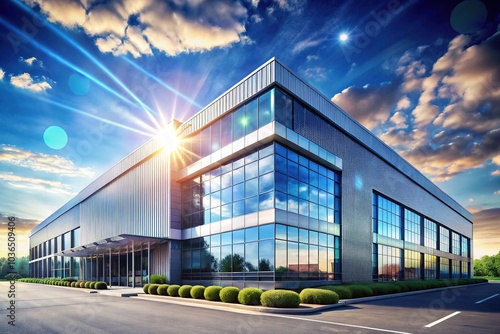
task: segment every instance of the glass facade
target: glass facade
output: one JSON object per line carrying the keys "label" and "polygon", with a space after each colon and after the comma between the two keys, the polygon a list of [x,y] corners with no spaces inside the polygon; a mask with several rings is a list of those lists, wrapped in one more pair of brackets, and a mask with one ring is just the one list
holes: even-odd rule
{"label": "glass facade", "polygon": [[[418,279],[428,279],[464,277],[470,277],[470,260],[451,260],[447,257],[441,257],[434,254],[434,249],[438,249],[443,252],[448,253],[450,258],[454,254],[466,258],[470,257],[469,244],[469,239],[431,220],[416,212],[377,193],[373,193],[372,225],[375,240],[383,240],[382,243],[373,243],[373,271],[372,276],[374,280],[381,281],[403,279],[407,280]],[[427,248],[425,252],[416,251],[412,244],[420,245]],[[378,235],[390,238],[391,239],[377,239]],[[403,229],[405,235],[400,235]],[[394,268],[404,268],[402,271]],[[404,244],[397,240],[404,240]],[[406,242],[411,243],[405,246]]]}

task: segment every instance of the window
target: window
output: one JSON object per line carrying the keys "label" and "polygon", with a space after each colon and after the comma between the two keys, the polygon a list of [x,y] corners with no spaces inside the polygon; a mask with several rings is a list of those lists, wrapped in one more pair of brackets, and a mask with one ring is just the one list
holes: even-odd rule
{"label": "window", "polygon": [[455,232],[451,232],[452,240],[452,253],[457,255],[461,255],[460,246],[460,236],[459,234]]}
{"label": "window", "polygon": [[450,277],[450,259],[446,258],[440,258],[440,262],[439,260],[440,266],[440,274],[439,278],[442,279],[449,279]]}
{"label": "window", "polygon": [[405,208],[404,210],[405,224],[405,233],[404,240],[412,243],[420,245],[421,243],[421,235],[420,231],[421,227],[420,220],[421,222],[421,216],[416,213]]}
{"label": "window", "polygon": [[403,272],[401,271],[402,257],[402,250],[398,248],[378,244],[374,249],[378,250],[377,251],[376,255],[377,265],[376,272],[374,276],[380,281],[394,281],[399,280],[403,278]]}
{"label": "window", "polygon": [[404,267],[404,279],[407,280],[418,280],[421,278],[420,267],[420,262],[421,254],[418,252],[413,251],[409,250],[405,250],[404,252],[405,256]]}
{"label": "window", "polygon": [[435,249],[437,248],[437,224],[425,218],[424,221],[424,246],[429,247]]}
{"label": "window", "polygon": [[435,279],[437,278],[436,273],[436,256],[428,254],[424,254],[424,279]]}
{"label": "window", "polygon": [[377,233],[391,238],[398,239],[402,239],[401,228],[401,207],[397,204],[384,197],[376,194],[376,200],[373,205],[377,205],[376,212],[377,228]]}
{"label": "window", "polygon": [[440,235],[440,246],[439,248],[441,251],[449,253],[450,251],[450,230],[442,226],[439,227]]}
{"label": "window", "polygon": [[463,236],[461,238],[462,242],[461,251],[461,256],[465,257],[469,257],[469,239]]}

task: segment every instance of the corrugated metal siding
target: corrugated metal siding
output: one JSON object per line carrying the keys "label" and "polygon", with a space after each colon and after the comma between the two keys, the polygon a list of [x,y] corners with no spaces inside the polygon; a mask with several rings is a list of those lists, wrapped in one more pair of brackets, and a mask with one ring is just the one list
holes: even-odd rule
{"label": "corrugated metal siding", "polygon": [[164,238],[168,237],[169,227],[168,223],[169,219],[168,180],[167,151],[162,151],[121,176],[81,203],[81,228],[82,244],[88,243],[122,234],[128,234]]}
{"label": "corrugated metal siding", "polygon": [[152,273],[164,275],[169,279],[169,274],[170,268],[169,263],[170,251],[170,247],[168,243],[163,243],[165,244],[158,245],[151,250],[151,257],[150,262],[151,266],[150,271]]}
{"label": "corrugated metal siding", "polygon": [[36,233],[32,234],[30,239],[31,247],[35,246],[50,239],[76,228],[80,226],[80,205],[76,205],[71,209],[57,219],[57,224],[48,224],[45,228],[40,230]]}

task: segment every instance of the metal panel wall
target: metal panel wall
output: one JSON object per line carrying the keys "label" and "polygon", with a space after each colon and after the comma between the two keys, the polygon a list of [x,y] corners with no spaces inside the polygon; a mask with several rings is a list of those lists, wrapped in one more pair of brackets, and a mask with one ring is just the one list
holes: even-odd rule
{"label": "metal panel wall", "polygon": [[169,236],[169,227],[168,222],[170,217],[168,191],[168,151],[160,151],[160,152],[127,172],[104,187],[81,203],[81,232],[82,244],[93,242],[121,234],[128,234],[144,236],[165,238]]}
{"label": "metal panel wall", "polygon": [[31,247],[33,247],[43,242],[62,234],[66,232],[74,229],[80,226],[80,205],[77,205],[58,218],[54,224],[50,224],[39,230],[31,235],[30,241]]}

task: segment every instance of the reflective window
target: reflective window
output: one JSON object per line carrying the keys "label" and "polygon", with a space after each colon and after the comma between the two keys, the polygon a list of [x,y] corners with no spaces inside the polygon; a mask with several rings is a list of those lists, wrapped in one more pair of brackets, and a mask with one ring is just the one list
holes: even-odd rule
{"label": "reflective window", "polygon": [[421,216],[416,213],[405,208],[404,210],[405,224],[405,233],[404,240],[412,243],[420,245],[421,243],[421,235],[420,231],[421,227]]}
{"label": "reflective window", "polygon": [[384,197],[379,195],[375,195],[376,202],[373,204],[377,206],[376,214],[377,226],[377,233],[391,238],[397,239],[401,239],[401,219],[400,215],[401,213],[401,207],[397,204]]}
{"label": "reflective window", "polygon": [[424,279],[435,279],[437,278],[436,267],[437,266],[436,261],[436,256],[428,254],[424,254]]}
{"label": "reflective window", "polygon": [[426,247],[430,247],[434,249],[438,248],[437,247],[437,224],[425,218],[424,221],[424,244]]}
{"label": "reflective window", "polygon": [[446,258],[440,258],[440,279],[449,279],[450,277],[450,259]]}
{"label": "reflective window", "polygon": [[439,227],[440,235],[440,245],[439,249],[442,251],[449,253],[450,251],[450,230],[442,226]]}
{"label": "reflective window", "polygon": [[463,236],[461,238],[462,241],[461,254],[464,257],[468,257],[470,256],[469,251],[469,239]]}
{"label": "reflective window", "polygon": [[460,236],[459,234],[455,232],[451,232],[452,240],[452,253],[457,255],[461,255],[460,246]]}
{"label": "reflective window", "polygon": [[404,252],[405,258],[404,265],[405,263],[404,270],[404,279],[407,280],[418,280],[421,278],[420,271],[420,253],[418,252],[413,251],[409,250],[405,250]]}
{"label": "reflective window", "polygon": [[379,281],[392,281],[399,280],[403,278],[403,272],[401,271],[402,255],[402,250],[398,248],[378,244],[376,276]]}

